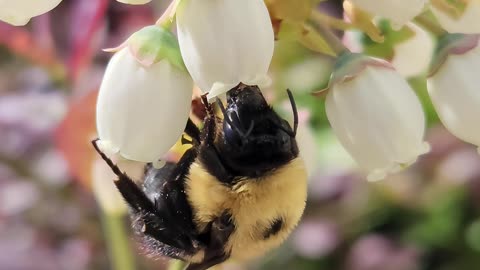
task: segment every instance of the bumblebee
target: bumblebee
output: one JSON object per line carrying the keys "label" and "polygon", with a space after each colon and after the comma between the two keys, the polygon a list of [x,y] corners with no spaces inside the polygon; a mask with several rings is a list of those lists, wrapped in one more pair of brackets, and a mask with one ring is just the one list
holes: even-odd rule
{"label": "bumblebee", "polygon": [[[115,184],[130,208],[134,232],[150,254],[156,256],[165,256],[189,262],[188,270],[204,270],[229,259],[246,260],[259,256],[282,243],[298,223],[305,208],[307,192],[306,184],[307,174],[295,139],[298,123],[298,116],[292,93],[287,90],[294,116],[293,128],[269,106],[258,87],[254,86],[239,85],[228,92],[226,108],[218,98],[213,105],[202,95],[202,101],[207,113],[202,131],[189,119],[184,132],[193,140],[182,142],[192,144],[177,163],[168,163],[158,170],[150,164],[146,165],[143,185],[138,185],[103,153],[93,140],[94,147],[118,177]],[[224,118],[216,117],[214,104],[220,108]]]}

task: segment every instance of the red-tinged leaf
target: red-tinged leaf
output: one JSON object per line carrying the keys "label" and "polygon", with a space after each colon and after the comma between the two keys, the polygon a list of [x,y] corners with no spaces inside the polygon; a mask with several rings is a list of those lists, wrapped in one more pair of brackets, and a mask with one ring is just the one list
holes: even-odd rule
{"label": "red-tinged leaf", "polygon": [[96,137],[95,116],[95,110],[98,91],[92,91],[85,96],[72,104],[67,115],[56,131],[55,136],[56,147],[62,152],[69,166],[70,171],[72,175],[82,182],[85,186],[90,187],[92,174],[92,168],[96,155],[90,141]]}

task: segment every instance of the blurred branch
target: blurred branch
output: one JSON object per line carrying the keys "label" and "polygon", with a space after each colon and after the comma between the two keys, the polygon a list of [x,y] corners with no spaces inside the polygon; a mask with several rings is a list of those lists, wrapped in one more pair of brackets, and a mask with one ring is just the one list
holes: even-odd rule
{"label": "blurred branch", "polygon": [[126,228],[125,229],[124,217],[123,215],[108,213],[101,211],[102,217],[102,221],[108,249],[110,254],[110,260],[112,265],[112,269],[117,270],[136,270],[133,253],[130,247],[130,243],[128,240]]}
{"label": "blurred branch", "polygon": [[168,270],[184,270],[188,265],[187,263],[179,260],[177,260],[171,259],[169,263]]}

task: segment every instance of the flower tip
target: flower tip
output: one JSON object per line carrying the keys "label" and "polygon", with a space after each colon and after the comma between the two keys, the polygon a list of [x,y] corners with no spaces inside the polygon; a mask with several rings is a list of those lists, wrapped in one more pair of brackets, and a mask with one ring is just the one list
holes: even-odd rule
{"label": "flower tip", "polygon": [[0,17],[0,21],[3,21],[11,25],[16,26],[24,26],[29,22],[31,18],[29,17],[21,17],[11,16],[8,16],[4,17]]}
{"label": "flower tip", "polygon": [[118,154],[119,154],[120,150],[118,147],[114,146],[112,142],[107,140],[98,140],[97,143],[98,148],[108,156],[114,156]]}
{"label": "flower tip", "polygon": [[381,169],[376,169],[367,175],[367,181],[370,182],[378,182],[386,178],[387,174],[387,173],[385,170]]}

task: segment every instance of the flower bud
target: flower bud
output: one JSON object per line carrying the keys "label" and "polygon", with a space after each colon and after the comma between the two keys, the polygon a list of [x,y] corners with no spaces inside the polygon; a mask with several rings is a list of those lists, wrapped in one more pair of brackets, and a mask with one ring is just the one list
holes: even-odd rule
{"label": "flower bud", "polygon": [[180,47],[185,64],[193,79],[203,92],[209,92],[208,98],[212,98],[229,90],[240,83],[262,87],[267,86],[270,82],[267,72],[273,55],[274,43],[273,30],[268,11],[263,0],[182,0],[177,9],[177,29]]}
{"label": "flower bud", "polygon": [[[470,0],[466,2],[462,1],[454,1],[459,5],[466,5],[463,7],[457,7],[457,10],[461,10],[461,14],[457,15],[453,14],[448,14],[434,5],[431,6],[431,10],[436,17],[440,25],[446,30],[450,33],[460,33],[471,34],[480,33],[480,0]],[[449,3],[454,6],[451,7],[455,8],[456,7],[454,3]]]}
{"label": "flower bud", "polygon": [[427,1],[428,0],[380,0],[382,1],[374,0],[350,0],[355,6],[368,12],[374,15],[384,17],[390,20],[395,29],[399,29],[405,24],[421,13]]}
{"label": "flower bud", "polygon": [[429,145],[423,140],[425,128],[425,117],[420,102],[415,94],[403,77],[395,71],[390,64],[382,60],[368,57],[358,54],[345,53],[339,58],[332,76],[326,99],[326,112],[334,132],[344,147],[362,168],[369,172],[368,177],[369,182],[383,179],[390,173],[396,172],[416,161],[418,156],[429,151]]}
{"label": "flower bud", "polygon": [[411,77],[425,74],[428,70],[435,46],[434,41],[428,33],[419,27],[413,24],[408,24],[409,29],[413,30],[414,36],[409,39],[394,45],[394,54],[391,62],[395,69],[404,77]]}
{"label": "flower bud", "polygon": [[480,48],[479,43],[480,35],[458,35],[449,35],[440,41],[439,49],[436,57],[444,58],[436,61],[442,62],[435,69],[433,74],[428,80],[428,91],[434,106],[442,122],[449,131],[457,137],[476,146],[480,146],[480,127],[478,123],[478,118],[480,114],[480,93],[479,89],[480,81],[480,77],[478,72],[480,69]]}
{"label": "flower bud", "polygon": [[183,69],[178,45],[174,36],[168,31],[154,26],[143,29],[133,35],[127,42],[128,46],[115,53],[108,65],[100,89],[97,104],[97,128],[99,137],[103,146],[109,146],[111,152],[120,154],[123,158],[144,162],[155,162],[162,158],[181,136],[186,125],[190,110],[193,83],[188,73]]}
{"label": "flower bud", "polygon": [[37,0],[33,1],[25,0],[0,0],[0,21],[6,22],[15,26],[21,26],[27,24],[31,18],[45,13],[51,10],[57,6],[62,0]]}

